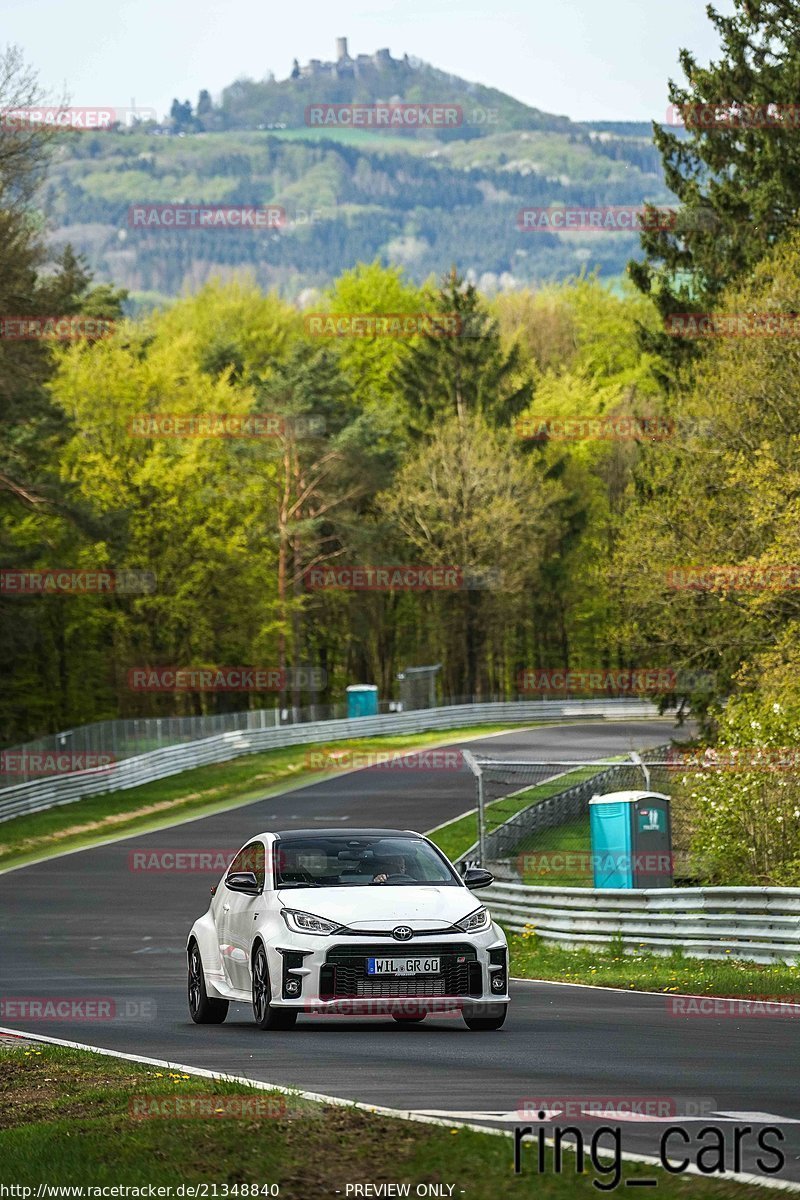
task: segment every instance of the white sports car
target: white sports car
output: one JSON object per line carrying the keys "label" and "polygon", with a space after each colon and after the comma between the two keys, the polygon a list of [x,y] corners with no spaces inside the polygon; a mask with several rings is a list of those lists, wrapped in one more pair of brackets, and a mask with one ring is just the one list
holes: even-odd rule
{"label": "white sports car", "polygon": [[299,1014],[381,1014],[403,1023],[417,1023],[433,1012],[460,1012],[470,1030],[498,1029],[505,1020],[508,1002],[507,942],[485,907],[476,905],[470,891],[493,883],[489,871],[469,868],[462,878],[438,848],[426,838],[411,831],[322,829],[260,834],[239,851],[213,894],[209,911],[195,922],[188,939],[188,994],[191,1017],[196,1023],[221,1023],[231,1001],[252,1002],[256,1022],[261,1029],[285,1029],[293,1026]]}

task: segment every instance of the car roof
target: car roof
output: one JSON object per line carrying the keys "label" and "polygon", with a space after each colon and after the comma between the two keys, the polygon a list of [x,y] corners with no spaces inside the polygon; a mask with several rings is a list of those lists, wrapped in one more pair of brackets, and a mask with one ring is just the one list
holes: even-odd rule
{"label": "car roof", "polygon": [[422,840],[422,835],[414,831],[380,828],[352,828],[344,829],[340,827],[333,829],[326,828],[298,829],[279,831],[274,831],[273,835],[276,840],[287,841],[317,837],[333,837],[340,839],[354,840],[369,837],[375,838],[394,837],[409,837]]}

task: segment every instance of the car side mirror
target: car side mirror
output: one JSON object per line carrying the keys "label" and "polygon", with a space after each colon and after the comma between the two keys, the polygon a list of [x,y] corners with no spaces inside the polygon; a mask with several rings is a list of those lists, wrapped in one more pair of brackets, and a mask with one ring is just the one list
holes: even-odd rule
{"label": "car side mirror", "polygon": [[259,888],[257,878],[254,872],[250,871],[244,871],[240,872],[233,872],[228,875],[225,880],[225,885],[229,890],[250,895],[256,895],[260,894],[261,889]]}
{"label": "car side mirror", "polygon": [[476,890],[490,886],[494,881],[494,877],[492,873],[482,868],[477,868],[473,867],[466,870],[463,876],[463,880],[466,886],[471,890]]}

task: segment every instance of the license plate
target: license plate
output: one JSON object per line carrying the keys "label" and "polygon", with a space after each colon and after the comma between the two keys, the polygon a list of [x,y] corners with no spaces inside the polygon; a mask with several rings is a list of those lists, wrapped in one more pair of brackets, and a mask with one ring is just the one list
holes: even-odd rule
{"label": "license plate", "polygon": [[435,974],[440,972],[440,957],[426,957],[380,958],[367,958],[367,975],[402,975]]}

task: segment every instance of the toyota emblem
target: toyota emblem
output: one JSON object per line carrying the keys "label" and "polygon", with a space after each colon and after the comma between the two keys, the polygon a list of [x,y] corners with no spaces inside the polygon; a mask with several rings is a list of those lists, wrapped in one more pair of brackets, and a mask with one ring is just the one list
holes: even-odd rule
{"label": "toyota emblem", "polygon": [[413,936],[413,931],[410,927],[401,925],[394,928],[392,932],[392,936],[395,940],[402,941],[409,941]]}

